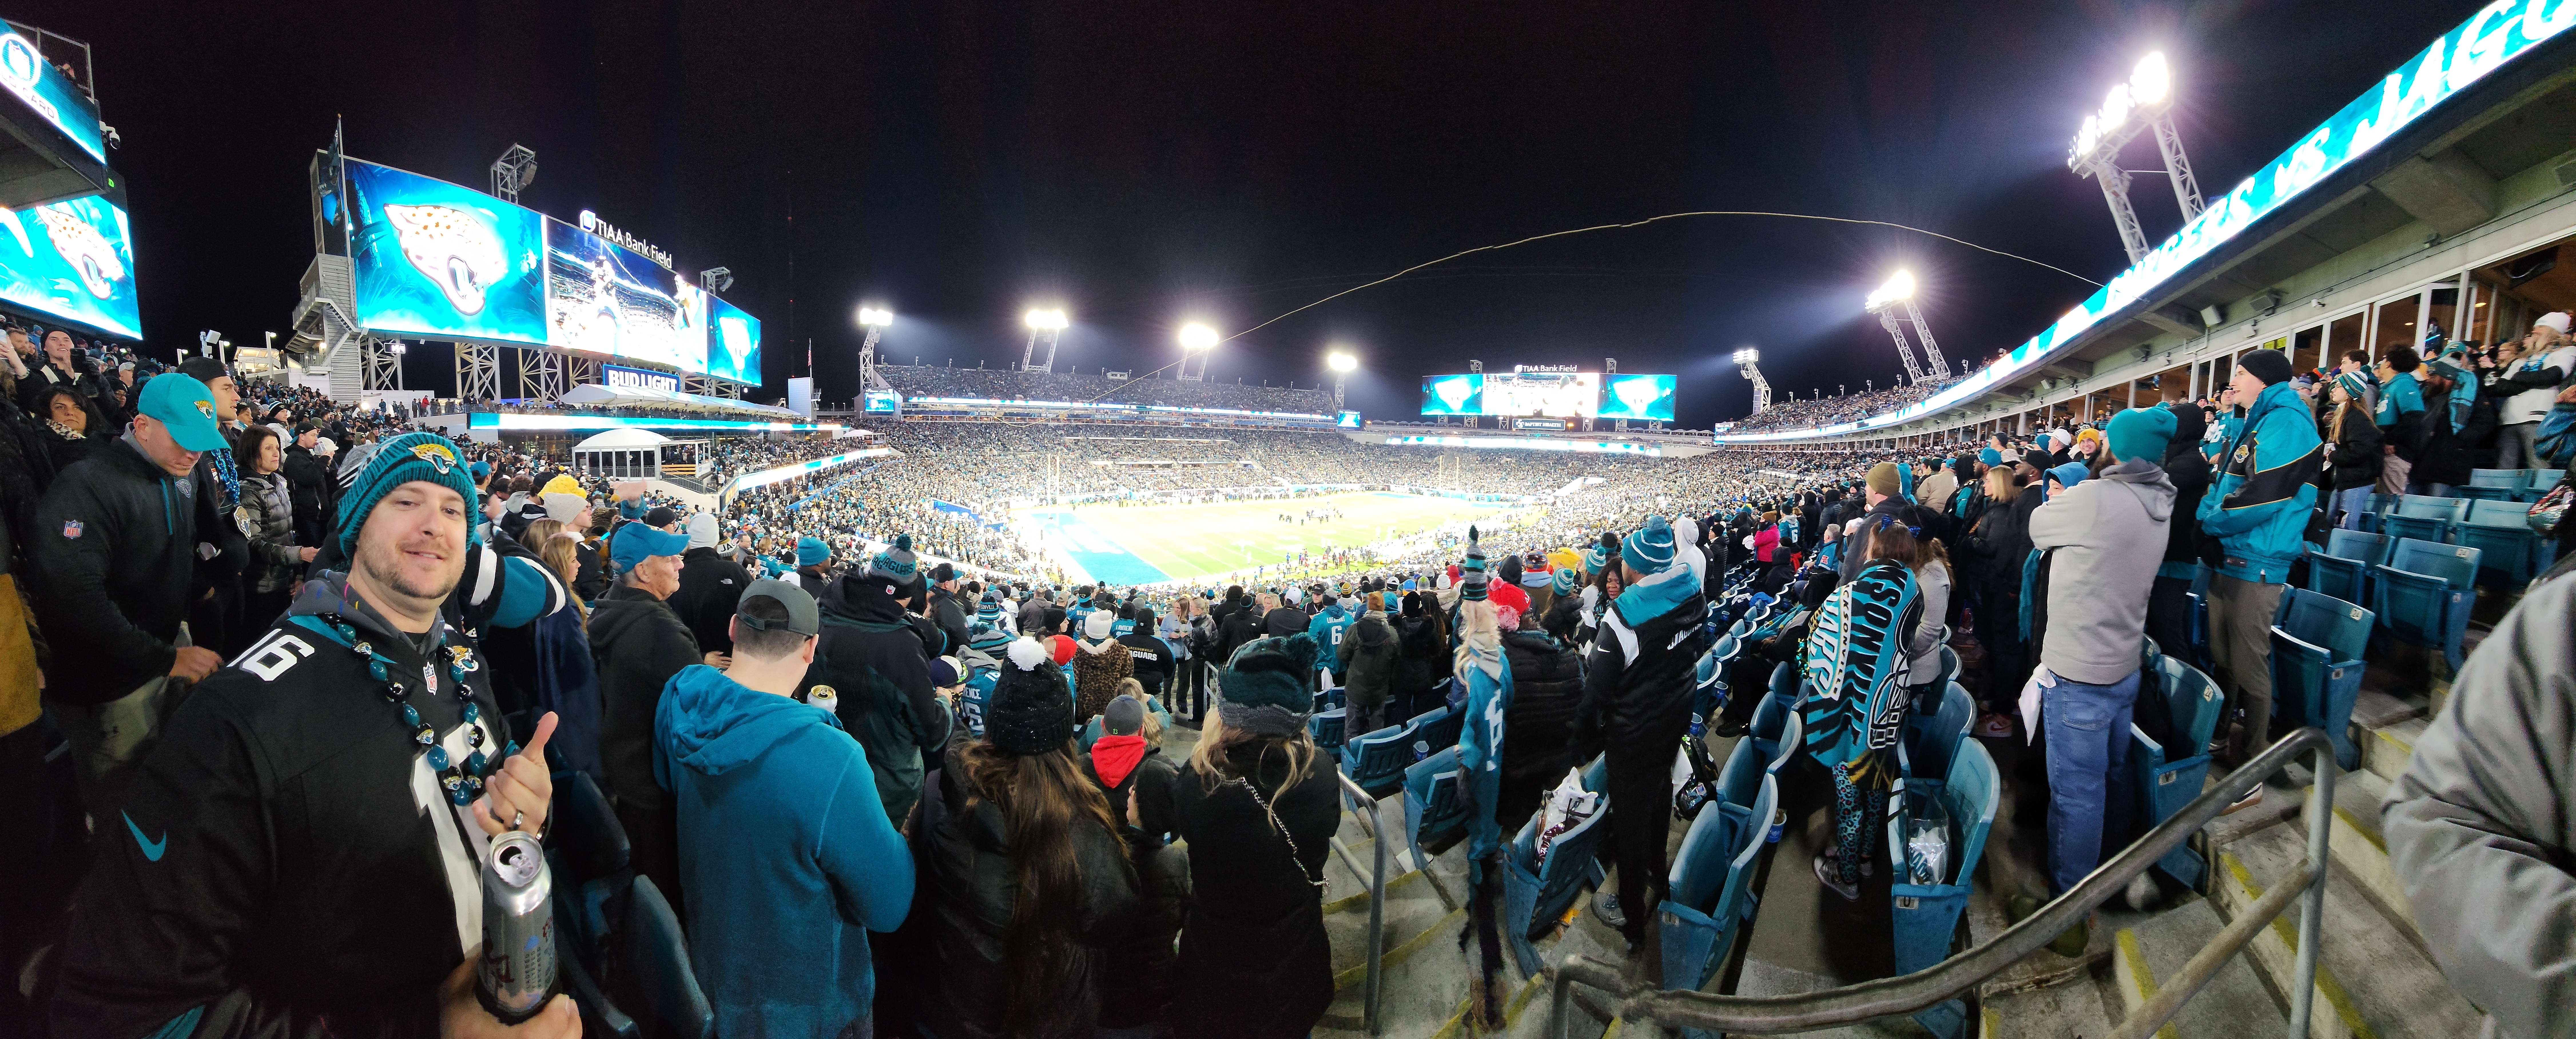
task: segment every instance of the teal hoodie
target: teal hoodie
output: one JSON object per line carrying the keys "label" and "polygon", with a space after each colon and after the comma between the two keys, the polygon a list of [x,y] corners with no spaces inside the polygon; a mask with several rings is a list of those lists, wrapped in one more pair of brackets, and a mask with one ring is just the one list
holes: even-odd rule
{"label": "teal hoodie", "polygon": [[2322,443],[2311,415],[2291,383],[2272,384],[2257,397],[2244,422],[2217,457],[2214,484],[2201,500],[2195,516],[2204,532],[2220,541],[2224,555],[2219,572],[2249,582],[2285,584],[2290,565],[2304,553],[2303,537],[2317,494],[2313,479],[2322,465]]}
{"label": "teal hoodie", "polygon": [[1311,618],[1307,633],[1315,638],[1319,649],[1317,665],[1318,669],[1340,672],[1343,666],[1338,662],[1337,647],[1342,633],[1356,619],[1335,601]]}
{"label": "teal hoodie", "polygon": [[903,922],[912,899],[915,874],[911,853],[883,810],[864,752],[827,711],[742,686],[710,666],[693,665],[677,673],[666,686],[656,716],[654,770],[678,807],[681,881],[689,895],[686,925],[693,970],[716,1014],[716,1034],[734,1036],[836,1035],[869,1016],[875,989],[867,931],[891,932]]}

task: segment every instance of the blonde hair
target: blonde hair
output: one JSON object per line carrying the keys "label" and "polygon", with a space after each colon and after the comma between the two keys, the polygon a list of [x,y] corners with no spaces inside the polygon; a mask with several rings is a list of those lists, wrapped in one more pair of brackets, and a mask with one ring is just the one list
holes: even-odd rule
{"label": "blonde hair", "polygon": [[1116,695],[1133,697],[1141,706],[1146,706],[1143,715],[1143,723],[1140,733],[1148,745],[1157,744],[1162,728],[1159,719],[1148,703],[1152,699],[1144,689],[1140,681],[1132,677],[1122,680]]}
{"label": "blonde hair", "polygon": [[[1267,737],[1244,730],[1231,729],[1224,724],[1222,709],[1207,714],[1200,739],[1188,759],[1193,772],[1200,776],[1202,791],[1209,791],[1229,779],[1241,778],[1254,783],[1259,767],[1275,748],[1283,754],[1289,769],[1271,796],[1264,798],[1270,825],[1284,834],[1284,828],[1275,811],[1276,794],[1300,784],[1313,772],[1318,751],[1309,734],[1302,729],[1290,737]],[[1252,752],[1250,763],[1238,765],[1233,755],[1248,750]]]}
{"label": "blonde hair", "polygon": [[[570,531],[564,523],[549,518],[532,521],[525,530],[526,542],[545,565],[557,575],[568,591],[577,579],[579,568],[577,537],[556,536]],[[581,616],[587,617],[587,608],[583,607]],[[578,606],[579,596],[570,596]]]}

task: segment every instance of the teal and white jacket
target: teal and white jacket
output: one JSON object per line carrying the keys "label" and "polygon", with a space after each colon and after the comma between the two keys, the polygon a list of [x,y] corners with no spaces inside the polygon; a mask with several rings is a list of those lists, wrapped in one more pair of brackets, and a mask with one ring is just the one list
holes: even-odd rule
{"label": "teal and white jacket", "polygon": [[2257,398],[2240,429],[2231,437],[2216,462],[2215,483],[2201,500],[2196,517],[2204,532],[2220,541],[2224,553],[2219,572],[2242,580],[2273,584],[2285,583],[2290,565],[2304,553],[2303,536],[2318,493],[2312,480],[2322,464],[2322,444],[2313,419],[2291,383],[2269,385]]}

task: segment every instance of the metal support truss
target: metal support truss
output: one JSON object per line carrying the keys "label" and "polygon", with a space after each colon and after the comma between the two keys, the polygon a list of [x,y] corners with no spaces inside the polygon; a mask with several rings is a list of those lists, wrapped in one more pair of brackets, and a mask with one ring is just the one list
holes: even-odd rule
{"label": "metal support truss", "polygon": [[1740,369],[1742,373],[1752,384],[1754,395],[1753,414],[1759,414],[1771,405],[1771,389],[1758,367],[1758,363],[1743,363]]}
{"label": "metal support truss", "polygon": [[523,349],[518,351],[519,359],[518,385],[521,397],[533,402],[551,403],[562,396],[566,388],[561,355],[542,350]]}
{"label": "metal support truss", "polygon": [[472,402],[490,402],[500,399],[502,381],[498,347],[490,344],[459,341],[455,345],[455,359],[458,393],[462,399]]}
{"label": "metal support truss", "polygon": [[1951,372],[1913,298],[1909,296],[1903,301],[1908,317],[1921,341],[1925,364],[1933,379],[1947,378]]}
{"label": "metal support truss", "polygon": [[2206,207],[2168,109],[2156,116],[2152,124],[2177,201],[2186,223],[2200,216]]}
{"label": "metal support truss", "polygon": [[2133,265],[2143,260],[2149,247],[2128,196],[2129,174],[2108,164],[2093,166],[2089,171],[2100,184],[2128,257]]}
{"label": "metal support truss", "polygon": [[[1051,372],[1053,362],[1062,333],[1062,328],[1031,329],[1021,367],[1023,371]],[[1032,363],[1041,338],[1045,341],[1046,353],[1043,361]]]}
{"label": "metal support truss", "polygon": [[1884,329],[1892,336],[1910,382],[1921,382],[1924,376],[1899,322],[1888,308],[1882,307],[1876,313]]}

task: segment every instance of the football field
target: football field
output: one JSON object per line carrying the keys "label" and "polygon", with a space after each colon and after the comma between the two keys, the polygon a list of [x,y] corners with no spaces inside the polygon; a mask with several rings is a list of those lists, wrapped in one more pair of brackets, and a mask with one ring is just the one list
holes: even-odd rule
{"label": "football field", "polygon": [[[1043,529],[1045,538],[1095,580],[1120,585],[1191,579],[1255,566],[1280,564],[1301,551],[1311,553],[1366,544],[1497,511],[1502,505],[1384,492],[1356,492],[1322,497],[1204,504],[1119,506],[1107,503],[1033,509],[1018,514]],[[1339,511],[1335,520],[1281,521],[1280,515],[1301,516],[1310,511]]]}

